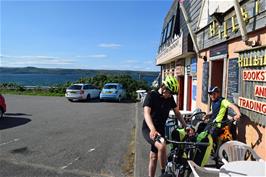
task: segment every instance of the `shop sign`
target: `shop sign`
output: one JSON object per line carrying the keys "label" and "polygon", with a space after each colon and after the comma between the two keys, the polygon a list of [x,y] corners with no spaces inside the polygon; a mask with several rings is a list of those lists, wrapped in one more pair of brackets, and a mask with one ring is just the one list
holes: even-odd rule
{"label": "shop sign", "polygon": [[255,86],[254,96],[266,98],[266,86],[256,85]]}
{"label": "shop sign", "polygon": [[241,97],[239,97],[238,104],[241,107],[249,110],[254,111],[258,113],[260,113],[266,115],[266,102],[262,102],[258,101],[245,98]]}
{"label": "shop sign", "polygon": [[[209,36],[212,37],[216,36],[218,35],[220,39],[225,39],[229,38],[230,34],[228,34],[229,29],[233,29],[231,31],[234,33],[238,32],[239,28],[239,25],[235,22],[237,22],[236,15],[234,15],[229,19],[224,21],[220,25],[217,21],[213,21],[209,26]],[[255,0],[255,8],[252,8],[252,10],[254,10],[249,12],[243,5],[241,8],[241,14],[244,22],[247,24],[249,23],[250,15],[254,15],[252,14],[258,15],[264,9],[261,9],[261,4],[260,0]],[[228,21],[229,20],[231,21],[231,26],[229,28],[228,24],[230,24]]]}
{"label": "shop sign", "polygon": [[[222,44],[224,45],[215,46],[217,47],[212,47],[210,50],[210,57],[213,58],[216,56],[219,56],[224,55],[228,53],[228,49],[227,44]],[[220,57],[219,59],[221,59]]]}
{"label": "shop sign", "polygon": [[266,66],[266,51],[262,52],[250,53],[241,54],[238,59],[239,67],[244,67],[261,66]]}
{"label": "shop sign", "polygon": [[242,76],[243,80],[251,81],[255,81],[264,82],[266,81],[266,70],[243,70],[243,74]]}
{"label": "shop sign", "polygon": [[[266,62],[266,52],[265,47],[259,47],[261,48],[244,51],[239,55],[238,62],[239,67],[242,68],[241,72],[242,79],[243,81],[254,82],[259,82],[264,84],[266,81],[266,68],[265,70]],[[246,98],[242,97],[239,97],[238,104],[241,108],[247,109],[261,114],[266,115],[266,103],[265,101],[257,100],[256,97],[258,97],[264,99],[266,98],[266,86],[261,84],[260,84],[249,83],[244,86],[247,87],[253,87],[253,92],[254,94],[251,99]],[[257,69],[251,69],[252,67]],[[243,97],[245,93],[242,93]]]}

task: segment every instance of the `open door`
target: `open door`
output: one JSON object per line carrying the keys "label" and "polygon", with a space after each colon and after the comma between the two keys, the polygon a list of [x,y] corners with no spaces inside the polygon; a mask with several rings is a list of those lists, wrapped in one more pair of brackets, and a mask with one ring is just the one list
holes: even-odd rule
{"label": "open door", "polygon": [[223,69],[224,61],[223,59],[220,60],[216,60],[212,61],[212,65],[211,78],[211,86],[218,86],[221,90],[223,87],[223,75],[224,67]]}
{"label": "open door", "polygon": [[184,106],[183,107],[184,97],[184,76],[178,76],[179,86],[178,102],[179,110],[183,110]]}

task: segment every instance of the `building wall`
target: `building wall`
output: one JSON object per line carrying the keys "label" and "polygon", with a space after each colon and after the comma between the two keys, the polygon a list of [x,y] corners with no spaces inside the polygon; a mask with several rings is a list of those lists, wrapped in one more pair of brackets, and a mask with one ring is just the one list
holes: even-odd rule
{"label": "building wall", "polygon": [[[252,48],[248,46],[242,41],[240,37],[233,40],[228,43],[228,49],[229,47],[228,54],[228,58],[238,58],[239,54],[234,52],[237,50],[242,50]],[[266,28],[260,30],[258,30],[248,35],[250,41],[255,41],[259,40],[261,43],[261,45],[266,45]]]}
{"label": "building wall", "polygon": [[[197,88],[198,86],[197,93],[197,98],[196,103],[197,107],[201,108],[202,110],[206,112],[209,111],[208,108],[209,107],[208,104],[206,104],[201,101],[202,95],[202,86],[203,70],[203,66],[204,60],[200,58],[198,58],[197,65]],[[200,53],[201,56],[206,56],[206,58],[209,58],[209,50],[205,50]]]}
{"label": "building wall", "polygon": [[[266,151],[265,153],[266,145],[266,128],[259,124],[251,120],[255,118],[254,117],[244,116],[240,123],[239,128],[240,128],[238,138],[239,140],[244,142],[251,146],[258,154],[261,157],[265,160],[266,158]],[[251,47],[247,46],[242,42],[240,38],[239,38],[232,41],[228,44],[229,53],[229,58],[238,58],[239,54],[240,53],[235,53],[236,50],[244,50],[252,48]],[[266,44],[266,28],[259,30],[252,33],[248,35],[250,41],[257,41],[259,40],[262,46]],[[260,119],[265,119],[266,117],[265,115],[259,114],[255,114],[253,113],[254,116],[260,116]],[[253,93],[247,93],[247,95],[253,95]],[[262,101],[265,100],[266,99],[262,99]],[[263,67],[260,68],[263,69]]]}
{"label": "building wall", "polygon": [[[174,0],[172,5],[167,14],[164,20],[163,29],[162,35],[169,25],[174,16],[174,22],[173,27],[175,27],[172,31],[172,35],[163,43],[159,47],[158,53],[156,59],[157,65],[162,65],[162,80],[167,75],[174,75],[178,79],[180,83],[180,87],[179,94],[176,100],[181,110],[190,110],[192,106],[191,100],[192,94],[192,77],[188,69],[191,63],[191,58],[196,58],[195,52],[193,50],[193,44],[183,15],[179,7],[178,0]],[[201,2],[193,0],[188,0],[183,3],[191,20],[191,24],[193,29],[195,29],[197,20],[198,20],[200,6]]]}
{"label": "building wall", "polygon": [[[219,44],[225,42],[227,42],[240,36],[241,34],[239,29],[238,22],[236,17],[234,8],[230,8],[227,12],[225,12],[223,20],[221,24],[219,24],[215,18],[210,18],[209,24],[198,31],[196,32],[197,34],[197,40],[200,50],[203,50]],[[262,1],[256,0],[256,2],[259,2],[259,12],[256,12],[255,2],[252,0],[243,0],[241,4],[240,2],[242,8],[245,9],[246,13],[247,20],[246,25],[246,29],[248,33],[252,32],[258,29],[264,28],[265,26],[266,8],[266,1]],[[234,21],[236,30],[233,30],[233,27],[232,18],[234,18]],[[211,36],[210,34],[210,28],[215,29],[212,34]]]}
{"label": "building wall", "polygon": [[[266,160],[266,151],[265,153],[266,145],[266,128],[260,124],[253,121],[254,117],[250,117],[243,115],[238,123],[238,134],[237,138],[238,140],[247,144],[251,146],[257,152],[259,156]],[[252,48],[252,47],[246,45],[241,39],[241,36],[233,40],[228,41],[228,60],[238,59],[240,53],[235,52],[239,50],[244,50]],[[255,32],[248,34],[249,41],[260,41],[261,46],[266,45],[266,28],[255,31]],[[198,71],[197,73],[198,83],[198,88],[201,88],[202,88],[203,66],[204,59],[198,58],[198,63],[197,67]],[[202,90],[198,89],[197,98],[197,106],[204,111],[209,112],[209,108],[208,104],[202,103],[201,98],[202,94]],[[209,49],[201,51],[201,55],[209,58]],[[265,118],[265,115],[259,114],[253,114],[261,119]],[[226,70],[224,71],[227,72],[226,85],[228,85],[229,79],[228,77],[230,73]],[[245,93],[249,95],[253,93]],[[248,110],[242,110],[243,112]],[[227,99],[227,94],[225,96]],[[228,90],[228,87],[225,88]],[[242,82],[244,81],[239,81]]]}

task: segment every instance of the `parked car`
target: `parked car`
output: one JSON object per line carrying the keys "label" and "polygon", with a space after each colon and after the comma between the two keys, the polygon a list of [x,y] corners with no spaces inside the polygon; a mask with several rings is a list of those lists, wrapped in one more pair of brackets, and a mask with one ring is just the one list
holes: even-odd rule
{"label": "parked car", "polygon": [[96,87],[90,84],[74,84],[72,85],[66,89],[65,97],[70,101],[79,100],[85,100],[89,101],[90,99],[99,98],[100,91],[101,90]]}
{"label": "parked car", "polygon": [[0,94],[0,118],[3,118],[3,116],[6,111],[6,104],[4,96]]}
{"label": "parked car", "polygon": [[103,100],[114,100],[119,102],[126,97],[126,90],[124,89],[122,84],[118,83],[108,83],[106,84],[105,84],[100,94],[100,98],[101,102]]}

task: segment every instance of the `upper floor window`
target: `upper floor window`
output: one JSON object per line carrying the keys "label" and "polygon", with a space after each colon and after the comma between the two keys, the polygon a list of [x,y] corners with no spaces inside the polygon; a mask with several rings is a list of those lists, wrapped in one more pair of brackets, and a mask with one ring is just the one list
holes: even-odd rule
{"label": "upper floor window", "polygon": [[164,28],[161,34],[161,43],[160,43],[161,45],[165,43],[171,36],[172,38],[172,33],[174,25],[174,17],[176,16],[173,16]]}
{"label": "upper floor window", "polygon": [[167,26],[168,27],[167,32],[167,36],[166,34],[167,38],[166,36],[167,40],[170,36],[172,32],[173,22],[173,17],[172,17]]}

